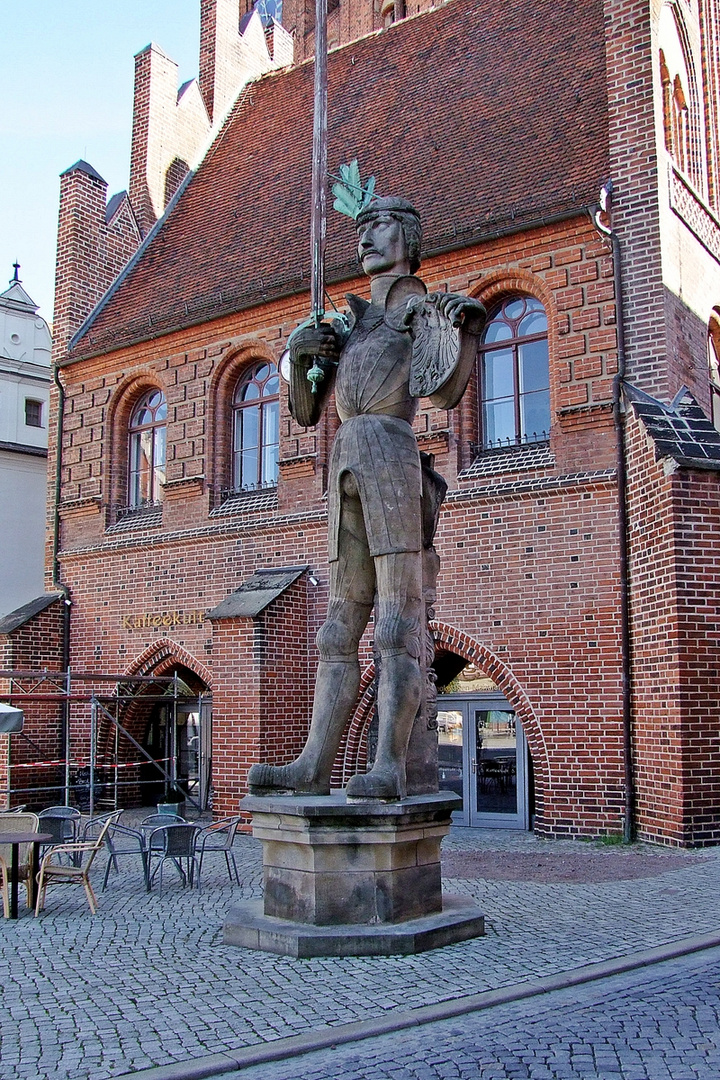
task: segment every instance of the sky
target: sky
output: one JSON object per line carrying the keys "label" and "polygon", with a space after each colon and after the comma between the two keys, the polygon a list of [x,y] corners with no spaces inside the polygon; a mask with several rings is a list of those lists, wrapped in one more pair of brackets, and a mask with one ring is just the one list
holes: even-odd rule
{"label": "sky", "polygon": [[48,323],[52,318],[56,239],[60,174],[81,158],[89,162],[109,184],[109,196],[128,187],[135,54],[154,40],[179,66],[179,83],[198,76],[199,0],[0,0],[0,69],[3,73],[0,112],[0,293],[13,275],[13,262],[20,262],[20,279]]}

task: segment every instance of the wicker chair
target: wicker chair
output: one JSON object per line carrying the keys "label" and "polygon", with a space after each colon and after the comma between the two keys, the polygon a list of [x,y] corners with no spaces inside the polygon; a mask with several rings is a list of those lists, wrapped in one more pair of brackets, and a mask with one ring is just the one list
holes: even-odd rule
{"label": "wicker chair", "polygon": [[[14,833],[38,832],[38,815],[30,812],[14,812],[3,815],[1,829],[6,832],[10,831]],[[10,918],[9,889],[11,850],[8,845],[0,845],[0,889],[2,893],[4,917]],[[34,846],[30,844],[20,846],[18,850],[19,878],[25,882],[27,893],[27,901],[29,907],[30,899],[31,880],[36,868],[32,864]]]}
{"label": "wicker chair", "polygon": [[[44,907],[46,890],[49,885],[58,884],[74,884],[83,885],[92,914],[97,912],[97,901],[89,881],[89,872],[97,855],[104,845],[106,835],[112,823],[112,816],[109,816],[94,840],[58,845],[50,849],[43,857],[38,878],[38,891],[35,912],[36,917]],[[60,861],[63,856],[70,856],[70,866]],[[79,865],[74,864],[77,856],[81,859]]]}

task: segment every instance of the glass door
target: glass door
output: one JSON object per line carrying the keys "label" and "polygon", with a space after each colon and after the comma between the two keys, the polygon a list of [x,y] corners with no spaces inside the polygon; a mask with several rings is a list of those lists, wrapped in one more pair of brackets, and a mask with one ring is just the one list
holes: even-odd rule
{"label": "glass door", "polygon": [[500,693],[478,695],[441,695],[438,699],[439,785],[441,789],[454,791],[463,798],[463,806],[453,816],[454,823],[477,827],[529,829],[529,813],[526,741],[521,726],[508,702]]}
{"label": "glass door", "polygon": [[178,705],[177,712],[177,768],[178,778],[182,785],[199,804],[201,811],[208,808],[211,768],[211,700],[202,696],[195,701]]}
{"label": "glass door", "polygon": [[452,815],[456,823],[469,824],[467,799],[465,790],[464,735],[465,721],[463,708],[448,706],[447,711],[438,711],[438,777],[440,790],[452,791],[463,799],[463,807]]}

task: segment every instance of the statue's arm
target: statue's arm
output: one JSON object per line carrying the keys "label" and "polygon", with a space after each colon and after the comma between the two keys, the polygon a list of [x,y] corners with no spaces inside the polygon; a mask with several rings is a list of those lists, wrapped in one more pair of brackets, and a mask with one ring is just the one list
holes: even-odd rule
{"label": "statue's arm", "polygon": [[[344,337],[332,323],[321,323],[319,327],[308,326],[298,329],[292,336],[289,344],[290,360],[289,401],[291,415],[303,427],[314,427],[319,420],[332,388]],[[308,372],[314,367],[322,372],[321,377],[312,383],[308,378]]]}

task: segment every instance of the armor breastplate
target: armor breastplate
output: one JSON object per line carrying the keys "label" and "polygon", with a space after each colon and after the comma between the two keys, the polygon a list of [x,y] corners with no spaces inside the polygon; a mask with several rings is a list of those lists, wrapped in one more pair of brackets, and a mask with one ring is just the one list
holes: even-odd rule
{"label": "armor breastplate", "polygon": [[342,351],[335,384],[336,407],[341,420],[365,414],[384,414],[412,423],[417,407],[417,401],[409,395],[409,385],[412,344],[409,334],[393,330],[384,322],[384,310],[374,305],[369,305],[354,326]]}

